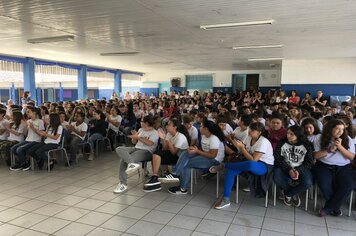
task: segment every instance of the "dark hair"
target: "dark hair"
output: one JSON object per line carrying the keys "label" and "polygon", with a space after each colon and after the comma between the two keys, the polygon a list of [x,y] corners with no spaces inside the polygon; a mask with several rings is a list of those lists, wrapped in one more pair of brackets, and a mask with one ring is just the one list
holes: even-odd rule
{"label": "dark hair", "polygon": [[40,106],[40,109],[42,109],[46,115],[49,114],[48,108],[45,106]]}
{"label": "dark hair", "polygon": [[147,124],[151,127],[153,127],[154,123],[154,119],[152,115],[147,115],[142,118],[142,122]]}
{"label": "dark hair", "polygon": [[241,115],[240,119],[242,123],[246,126],[249,126],[251,124],[252,120],[252,119],[251,115],[246,114],[242,114],[244,115]]}
{"label": "dark hair", "polygon": [[41,114],[40,109],[39,109],[35,107],[28,107],[27,109],[36,114],[36,116],[38,119],[42,119],[42,115]]}
{"label": "dark hair", "polygon": [[345,128],[343,133],[340,138],[342,139],[342,146],[346,149],[350,148],[349,147],[349,142],[347,132],[345,125],[345,123],[341,120],[337,119],[333,119],[326,123],[326,124],[323,129],[321,136],[321,140],[320,143],[321,149],[327,149],[332,139],[332,131],[335,127],[339,125],[343,125]]}
{"label": "dark hair", "polygon": [[59,125],[61,124],[60,121],[59,114],[57,113],[51,113],[49,116],[49,123],[48,130],[51,129],[52,129],[52,134],[56,134],[58,130]]}
{"label": "dark hair", "polygon": [[183,123],[185,124],[193,122],[193,117],[190,115],[184,115],[183,118]]}
{"label": "dark hair", "polygon": [[23,95],[24,98],[28,98],[30,93],[30,91],[25,91]]}
{"label": "dark hair", "polygon": [[227,119],[226,119],[225,115],[221,114],[219,114],[216,119],[216,124],[223,123],[227,123]]}
{"label": "dark hair", "polygon": [[19,111],[14,111],[13,114],[13,121],[10,125],[11,128],[14,124],[15,125],[15,129],[16,129],[20,126],[21,122],[21,121],[23,118],[23,114]]}
{"label": "dark hair", "polygon": [[6,110],[4,109],[0,109],[0,115],[1,113],[4,117],[6,114]]}
{"label": "dark hair", "polygon": [[59,112],[58,115],[62,115],[62,113],[65,117],[66,122],[68,119],[68,117],[66,113],[64,112]]}
{"label": "dark hair", "polygon": [[182,125],[180,120],[176,118],[172,118],[168,121],[172,122],[173,126],[176,127],[177,131],[183,134],[187,139],[189,146],[191,143],[191,138],[188,131],[184,125]]}
{"label": "dark hair", "polygon": [[106,116],[105,115],[101,110],[97,109],[93,111],[98,114],[99,116],[100,114],[100,120],[105,120]]}
{"label": "dark hair", "polygon": [[354,127],[352,122],[350,118],[346,115],[338,115],[338,119],[342,120],[345,124],[345,128],[347,131],[349,136],[353,139],[354,139],[356,135],[355,132],[355,127]]}
{"label": "dark hair", "polygon": [[79,111],[74,114],[81,116],[84,120],[85,118],[85,114],[83,112]]}
{"label": "dark hair", "polygon": [[250,130],[261,132],[261,136],[267,137],[265,136],[267,136],[267,132],[264,125],[260,122],[254,122],[250,124],[249,127]]}
{"label": "dark hair", "polygon": [[297,142],[300,143],[307,144],[307,142],[310,146],[311,144],[308,139],[306,134],[305,133],[303,128],[297,125],[293,125],[288,128],[288,130],[292,131],[293,133],[297,138]]}
{"label": "dark hair", "polygon": [[284,116],[281,114],[277,112],[273,112],[270,118],[269,117],[270,120],[274,119],[278,119],[282,121],[283,123],[284,121]]}
{"label": "dark hair", "polygon": [[314,133],[312,134],[316,135],[314,134],[318,134],[322,133],[320,131],[319,125],[318,127],[316,119],[309,117],[310,118],[305,118],[302,122],[301,126],[302,126],[305,131],[305,126],[309,124],[313,126],[314,128]]}
{"label": "dark hair", "polygon": [[218,137],[221,142],[224,142],[225,140],[225,136],[223,132],[219,126],[213,122],[209,120],[205,119],[203,119],[202,125],[208,129],[209,131],[209,132]]}

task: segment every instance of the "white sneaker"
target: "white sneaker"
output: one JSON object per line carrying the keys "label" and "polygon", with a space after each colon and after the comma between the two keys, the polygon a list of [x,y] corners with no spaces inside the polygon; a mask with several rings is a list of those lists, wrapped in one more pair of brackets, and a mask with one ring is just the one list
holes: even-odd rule
{"label": "white sneaker", "polygon": [[95,154],[91,153],[88,158],[87,160],[89,161],[93,161],[94,159],[94,155]]}
{"label": "white sneaker", "polygon": [[126,174],[128,174],[128,175],[138,170],[141,166],[140,164],[136,163],[130,163],[127,168],[126,170]]}
{"label": "white sneaker", "polygon": [[251,192],[250,187],[249,187],[242,188],[242,191],[245,192],[250,192],[250,190]]}
{"label": "white sneaker", "polygon": [[115,189],[112,191],[115,193],[121,193],[127,190],[127,185],[125,185],[121,183],[119,183]]}

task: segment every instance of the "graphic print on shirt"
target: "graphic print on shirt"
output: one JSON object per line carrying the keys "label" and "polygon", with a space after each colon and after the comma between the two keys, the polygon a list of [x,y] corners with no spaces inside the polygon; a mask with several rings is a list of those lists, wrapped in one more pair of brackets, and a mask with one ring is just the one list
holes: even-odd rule
{"label": "graphic print on shirt", "polygon": [[302,145],[297,146],[288,144],[289,143],[285,143],[282,147],[281,150],[281,154],[285,159],[286,157],[286,161],[292,168],[300,166],[303,162],[306,154],[307,153],[307,149]]}

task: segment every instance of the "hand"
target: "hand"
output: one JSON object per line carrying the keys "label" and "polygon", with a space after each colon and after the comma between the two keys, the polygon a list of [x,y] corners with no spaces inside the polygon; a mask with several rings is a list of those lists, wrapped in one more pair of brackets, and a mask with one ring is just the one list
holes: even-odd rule
{"label": "hand", "polygon": [[299,177],[299,172],[297,170],[293,169],[292,168],[289,172],[290,177],[294,180],[297,180]]}
{"label": "hand", "polygon": [[237,148],[242,149],[245,147],[245,144],[239,140],[234,139],[233,142],[233,143]]}
{"label": "hand", "polygon": [[164,131],[160,130],[158,132],[159,136],[161,139],[165,139],[166,135]]}
{"label": "hand", "polygon": [[191,146],[190,148],[189,146],[188,152],[189,154],[193,154],[197,153],[199,149],[195,146]]}
{"label": "hand", "polygon": [[39,131],[41,136],[44,137],[46,137],[47,133],[44,131]]}
{"label": "hand", "polygon": [[343,139],[339,138],[335,140],[335,144],[334,146],[335,148],[335,152],[338,148],[340,151],[340,148],[343,148],[342,144],[342,140]]}

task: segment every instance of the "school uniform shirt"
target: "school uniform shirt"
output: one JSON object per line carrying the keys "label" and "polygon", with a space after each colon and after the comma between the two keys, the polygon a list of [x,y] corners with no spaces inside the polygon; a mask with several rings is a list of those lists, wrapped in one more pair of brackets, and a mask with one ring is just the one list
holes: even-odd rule
{"label": "school uniform shirt", "polygon": [[239,140],[245,144],[246,144],[246,140],[248,136],[249,129],[248,127],[244,130],[242,131],[240,127],[237,127],[234,131],[235,138]]}
{"label": "school uniform shirt", "polygon": [[[10,122],[8,120],[4,119],[0,121],[0,129],[6,129],[6,128],[9,124]],[[9,132],[4,132],[4,133],[0,135],[0,140],[7,140],[9,134],[7,133]]]}
{"label": "school uniform shirt", "polygon": [[[60,142],[63,130],[63,127],[60,125],[59,124],[56,134],[59,134],[59,137],[56,139],[54,139],[47,137],[44,141],[45,144],[50,144],[48,143],[55,144],[59,144]],[[53,131],[51,127],[49,127],[46,132],[51,135],[56,135],[52,133]]]}
{"label": "school uniform shirt", "polygon": [[310,135],[307,137],[309,141],[313,144],[314,144],[314,142],[318,139],[321,134],[317,134],[315,135]]}
{"label": "school uniform shirt", "polygon": [[294,144],[289,143],[287,139],[283,139],[277,146],[274,152],[275,161],[275,165],[287,171],[292,170],[290,169],[295,168],[296,170],[311,169],[313,165],[313,148],[311,143],[302,143],[302,142]]}
{"label": "school uniform shirt", "polygon": [[250,136],[248,136],[246,140],[246,148],[248,152],[249,152],[252,156],[254,152],[258,152],[262,153],[260,160],[261,161],[267,164],[272,165],[274,164],[274,161],[273,150],[271,142],[266,138],[262,136],[257,140],[255,144],[251,146],[251,140],[252,140]]}
{"label": "school uniform shirt", "polygon": [[189,146],[188,141],[185,135],[179,132],[177,132],[175,136],[173,136],[169,133],[168,132],[164,140],[171,140],[175,148],[179,149],[179,150],[177,154],[178,156],[182,153],[180,152],[187,150]]}
{"label": "school uniform shirt", "polygon": [[192,126],[190,127],[192,128],[188,129],[188,132],[191,139],[192,140],[197,140],[197,142],[199,137],[197,136],[199,135],[198,133],[198,129],[196,127]]}
{"label": "school uniform shirt", "polygon": [[[324,163],[329,165],[344,166],[350,164],[351,162],[350,160],[346,158],[337,150],[335,153],[329,153],[323,158],[321,158],[317,161],[320,161]],[[317,152],[321,150],[321,136],[319,136],[319,137],[314,143],[314,151]],[[349,137],[348,136],[349,144],[349,148],[348,150],[354,154],[355,154],[355,146],[351,138]],[[332,145],[332,144],[333,143],[329,144]]]}
{"label": "school uniform shirt", "polygon": [[21,134],[19,135],[18,136],[10,132],[8,139],[10,141],[16,141],[20,142],[24,141],[24,136],[23,134],[25,127],[22,123],[16,128],[18,129],[15,129],[15,125],[14,125],[10,128],[14,130],[19,133]]}
{"label": "school uniform shirt", "polygon": [[117,126],[116,126],[109,122],[108,128],[111,129],[117,133],[119,132],[120,124],[121,124],[122,120],[122,117],[120,115],[114,116],[110,115],[110,120],[117,122],[119,122],[119,125]]}
{"label": "school uniform shirt", "polygon": [[[28,131],[26,141],[31,142],[41,142],[42,138],[41,136],[34,132],[32,128],[28,127]],[[38,129],[42,131],[45,130],[44,124],[43,120],[39,119],[36,119],[34,120],[31,119],[27,121],[27,124],[30,125],[32,123],[34,127],[34,128]]]}
{"label": "school uniform shirt", "polygon": [[[88,125],[84,122],[81,124],[77,126],[76,123],[77,122],[71,122],[71,124],[74,128],[75,129],[80,132],[87,132],[88,128]],[[72,130],[71,134],[76,136],[83,140],[85,139],[85,136],[82,137],[73,131]]]}
{"label": "school uniform shirt", "polygon": [[145,144],[139,140],[138,141],[135,146],[135,148],[140,149],[142,149],[150,151],[152,154],[156,150],[158,143],[159,138],[158,131],[154,129],[150,130],[151,131],[146,131],[142,128],[140,128],[138,132],[138,136],[143,138],[147,138],[153,142],[155,143],[151,146]]}
{"label": "school uniform shirt", "polygon": [[224,143],[220,141],[220,139],[216,136],[212,134],[208,137],[207,137],[204,135],[202,135],[201,144],[202,150],[205,152],[209,152],[211,149],[216,150],[214,149],[218,150],[218,152],[215,158],[216,161],[222,162],[224,158],[225,154],[225,150]]}
{"label": "school uniform shirt", "polygon": [[62,126],[65,130],[69,124],[67,121],[65,121],[61,123]]}
{"label": "school uniform shirt", "polygon": [[223,131],[224,135],[226,136],[234,132],[234,131],[230,125],[226,123],[225,129]]}

